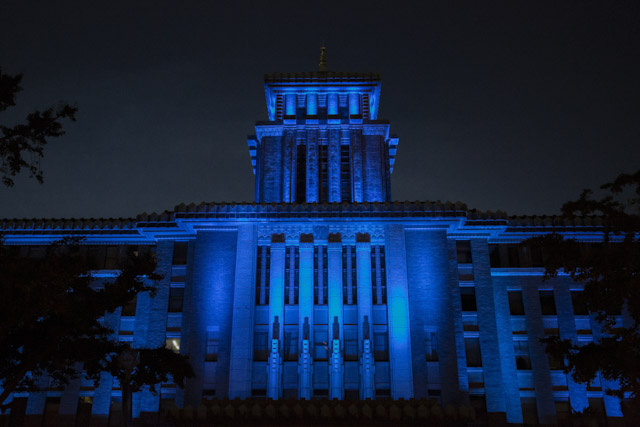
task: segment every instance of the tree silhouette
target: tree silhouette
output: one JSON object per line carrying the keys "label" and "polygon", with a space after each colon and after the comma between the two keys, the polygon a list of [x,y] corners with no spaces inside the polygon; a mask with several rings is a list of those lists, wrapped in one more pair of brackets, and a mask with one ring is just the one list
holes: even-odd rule
{"label": "tree silhouette", "polygon": [[[45,373],[55,384],[64,384],[81,373],[81,368],[91,378],[98,379],[100,372],[108,371],[123,381],[123,372],[116,362],[118,357],[128,346],[112,337],[113,332],[101,320],[103,316],[125,305],[140,292],[154,292],[155,282],[161,277],[154,273],[157,264],[152,253],[140,253],[130,250],[121,262],[121,271],[112,281],[98,282],[92,275],[92,261],[83,253],[80,239],[70,238],[45,247],[44,253],[37,257],[28,257],[19,253],[19,247],[0,245],[0,349],[0,404],[4,403],[13,391],[38,391],[37,378]],[[186,358],[163,348],[153,349],[139,349],[140,355],[138,366],[131,379],[132,391],[138,391],[145,385],[152,386],[171,377],[180,387],[185,377],[192,376],[193,372]]]}
{"label": "tree silhouette", "polygon": [[[625,416],[635,417],[639,415],[630,413],[631,408],[640,408],[640,303],[640,206],[640,170],[633,174],[621,174],[612,182],[600,187],[606,193],[600,198],[595,198],[592,191],[584,190],[578,200],[565,203],[562,208],[563,215],[569,219],[594,215],[602,221],[603,233],[602,241],[587,247],[573,239],[564,239],[556,233],[527,240],[522,244],[534,244],[542,248],[545,255],[545,278],[555,278],[560,270],[570,274],[573,279],[585,284],[582,301],[602,326],[602,339],[583,345],[555,337],[542,339],[547,345],[547,352],[560,360],[566,360],[565,370],[579,383],[591,382],[599,373],[604,378],[618,383],[620,388],[607,390],[608,394],[624,399],[626,391],[630,399]],[[618,320],[623,313],[623,321]]]}
{"label": "tree silhouette", "polygon": [[[54,107],[50,107],[42,111],[36,110],[28,114],[25,123],[15,125],[11,127],[0,125],[0,176],[4,185],[10,187],[14,185],[14,178],[24,169],[29,171],[30,177],[37,179],[39,183],[43,183],[43,175],[40,165],[40,159],[44,157],[44,148],[48,142],[48,138],[54,138],[62,136],[65,132],[62,125],[62,119],[68,119],[74,121],[77,108],[63,102]],[[11,75],[4,73],[0,66],[0,113],[16,105],[16,95],[23,89],[20,85],[22,80],[22,74]]]}

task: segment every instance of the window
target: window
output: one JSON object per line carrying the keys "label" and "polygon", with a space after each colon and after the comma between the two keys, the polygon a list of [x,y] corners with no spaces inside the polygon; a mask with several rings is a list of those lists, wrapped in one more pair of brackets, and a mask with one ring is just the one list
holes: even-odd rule
{"label": "window", "polygon": [[105,265],[104,266],[105,269],[119,269],[119,260],[120,246],[107,246],[106,249]]}
{"label": "window", "polygon": [[373,304],[380,305],[386,304],[386,283],[385,260],[385,248],[381,245],[375,245],[371,247],[371,273],[373,288]]}
{"label": "window", "polygon": [[345,325],[343,330],[344,338],[345,351],[344,358],[345,361],[358,361],[358,329],[356,325]]}
{"label": "window", "polygon": [[296,174],[295,189],[295,199],[296,203],[306,203],[306,146],[307,145],[301,144],[297,146]]}
{"label": "window", "polygon": [[207,331],[206,336],[206,341],[205,362],[213,362],[218,360],[219,340],[219,331],[210,330],[212,331]]}
{"label": "window", "polygon": [[184,287],[171,287],[170,289],[169,302],[169,306],[168,311],[171,313],[178,313],[183,311],[184,293]]}
{"label": "window", "polygon": [[427,362],[435,362],[439,360],[438,356],[437,343],[437,333],[433,331],[425,331],[425,353]]}
{"label": "window", "polygon": [[186,265],[187,263],[188,246],[188,242],[174,242],[173,251],[173,265]]}
{"label": "window", "polygon": [[456,241],[456,247],[458,263],[461,264],[465,264],[472,263],[472,257],[471,246],[470,241],[466,240]]}
{"label": "window", "polygon": [[131,317],[135,316],[137,307],[137,295],[136,295],[124,306],[122,308],[121,316],[124,316]]}
{"label": "window", "polygon": [[388,337],[388,333],[385,329],[385,331],[374,331],[373,337],[374,351],[374,361],[388,361],[389,359]]}
{"label": "window", "polygon": [[472,367],[481,367],[482,365],[481,351],[480,347],[479,338],[465,338],[465,349],[467,362],[467,366]]}
{"label": "window", "polygon": [[514,351],[516,362],[516,366],[518,370],[531,370],[531,365],[529,351],[528,341],[517,340],[519,341],[514,341]]}
{"label": "window", "polygon": [[328,360],[329,349],[328,344],[328,335],[327,326],[316,326],[314,329],[314,350],[313,359],[316,361]]}
{"label": "window", "polygon": [[342,260],[343,280],[343,303],[346,305],[353,305],[357,304],[357,288],[356,265],[356,255],[355,246],[343,246]]}
{"label": "window", "polygon": [[297,305],[299,296],[299,246],[287,246],[285,257],[285,305]]}
{"label": "window", "polygon": [[350,147],[349,143],[340,145],[340,175],[341,197],[342,202],[351,202],[351,170]]}
{"label": "window", "polygon": [[554,294],[552,290],[539,291],[541,308],[542,315],[556,315],[556,308]]}
{"label": "window", "polygon": [[257,247],[256,287],[255,288],[256,292],[255,301],[256,305],[268,305],[269,301],[270,270],[270,247],[265,245]]}
{"label": "window", "polygon": [[525,313],[522,294],[522,291],[508,291],[508,295],[510,314],[513,315],[524,315]]}
{"label": "window", "polygon": [[574,314],[577,315],[588,315],[588,311],[586,303],[584,296],[583,291],[571,291],[571,296]]}
{"label": "window", "polygon": [[328,289],[328,268],[327,249],[323,246],[315,246],[314,249],[314,304],[319,305],[327,305]]}
{"label": "window", "polygon": [[269,353],[268,338],[268,333],[266,329],[262,330],[256,330],[254,333],[254,346],[253,357],[254,361],[267,361]]}
{"label": "window", "polygon": [[176,353],[180,353],[180,338],[166,338],[165,347],[166,348]]}
{"label": "window", "polygon": [[298,326],[296,325],[291,326],[287,325],[284,332],[285,335],[284,340],[284,361],[298,361],[298,347],[299,349],[298,340]]}
{"label": "window", "polygon": [[461,299],[462,311],[477,311],[476,296],[475,291],[475,287],[461,287],[460,290],[461,295]]}

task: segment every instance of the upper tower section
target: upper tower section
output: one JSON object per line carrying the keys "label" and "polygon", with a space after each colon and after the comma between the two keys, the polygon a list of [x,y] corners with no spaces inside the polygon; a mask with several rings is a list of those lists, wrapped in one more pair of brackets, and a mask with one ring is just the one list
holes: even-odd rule
{"label": "upper tower section", "polygon": [[270,73],[265,76],[265,89],[269,121],[256,123],[256,136],[250,136],[248,141],[256,180],[255,197],[256,202],[289,203],[391,201],[390,179],[399,138],[389,135],[389,122],[377,120],[381,83],[380,75],[376,73],[350,73],[326,71],[326,61],[323,48],[318,71],[301,73]]}

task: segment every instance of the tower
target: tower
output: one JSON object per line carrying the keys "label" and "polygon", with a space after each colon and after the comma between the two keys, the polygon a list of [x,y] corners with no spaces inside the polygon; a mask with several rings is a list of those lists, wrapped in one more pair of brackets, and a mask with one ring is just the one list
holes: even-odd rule
{"label": "tower", "polygon": [[270,203],[378,202],[391,201],[390,180],[399,138],[389,134],[390,123],[377,118],[380,98],[380,76],[375,73],[347,73],[326,71],[323,47],[319,71],[302,73],[272,73],[265,75],[265,89],[269,121],[256,123],[256,135],[248,138],[255,180],[255,202]]}

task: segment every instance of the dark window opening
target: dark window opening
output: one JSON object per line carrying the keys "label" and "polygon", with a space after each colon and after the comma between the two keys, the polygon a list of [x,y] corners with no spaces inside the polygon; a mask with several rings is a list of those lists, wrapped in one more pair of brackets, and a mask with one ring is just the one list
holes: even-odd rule
{"label": "dark window opening", "polygon": [[306,145],[301,144],[297,146],[297,157],[295,189],[295,199],[296,203],[306,203]]}
{"label": "dark window opening", "polygon": [[467,367],[481,367],[482,365],[481,351],[480,347],[479,338],[465,338],[465,350],[467,362]]}
{"label": "dark window opening", "polygon": [[511,315],[524,315],[525,313],[522,294],[522,291],[509,291],[508,296],[510,312]]}
{"label": "dark window opening", "polygon": [[539,291],[540,296],[540,300],[541,308],[542,315],[557,315],[556,308],[554,294],[550,289],[546,291]]}
{"label": "dark window opening", "polygon": [[477,305],[476,300],[475,287],[461,287],[460,289],[461,299],[462,311],[477,311]]}
{"label": "dark window opening", "polygon": [[170,287],[169,303],[169,307],[168,311],[171,313],[183,312],[184,296],[184,287]]}
{"label": "dark window opening", "polygon": [[173,265],[187,265],[188,246],[188,242],[174,242],[173,251]]}
{"label": "dark window opening", "polygon": [[585,298],[584,297],[583,291],[571,291],[571,296],[574,314],[577,315],[589,315],[588,311]]}
{"label": "dark window opening", "polygon": [[472,257],[471,246],[470,241],[466,240],[457,240],[456,243],[457,259],[459,264],[465,264],[472,263]]}

